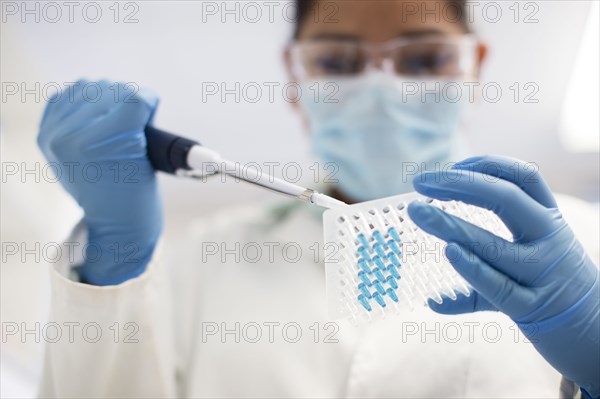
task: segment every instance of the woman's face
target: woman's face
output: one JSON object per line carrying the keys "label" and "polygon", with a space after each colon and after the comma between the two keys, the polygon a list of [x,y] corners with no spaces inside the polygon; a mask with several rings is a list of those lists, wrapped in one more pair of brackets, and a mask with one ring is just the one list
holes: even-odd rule
{"label": "woman's face", "polygon": [[451,0],[422,1],[386,0],[320,0],[308,11],[299,27],[295,43],[287,49],[286,56],[291,77],[300,84],[302,96],[295,106],[300,109],[311,136],[313,152],[322,161],[336,166],[338,180],[335,186],[336,194],[346,201],[362,201],[412,191],[412,178],[401,173],[406,169],[414,170],[429,169],[457,160],[460,145],[457,134],[466,105],[464,101],[437,97],[462,82],[476,80],[485,49],[467,31],[462,19],[456,13],[462,13]]}
{"label": "woman's face", "polygon": [[[441,78],[477,80],[480,64],[485,54],[485,47],[481,44],[464,45],[457,42],[468,34],[465,21],[468,17],[459,4],[449,0],[412,1],[408,0],[316,0],[306,13],[298,28],[296,42],[302,47],[293,55],[287,53],[288,66],[292,77],[296,80],[319,78],[351,77],[374,67],[384,68],[406,78]],[[385,65],[386,56],[389,62]]]}

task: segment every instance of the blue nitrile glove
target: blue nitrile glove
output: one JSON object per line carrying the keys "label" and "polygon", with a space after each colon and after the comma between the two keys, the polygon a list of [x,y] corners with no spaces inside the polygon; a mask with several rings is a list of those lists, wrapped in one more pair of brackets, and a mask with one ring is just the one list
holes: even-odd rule
{"label": "blue nitrile glove", "polygon": [[487,310],[499,310],[513,319],[546,360],[564,376],[577,384],[594,398],[600,396],[600,289],[598,268],[588,256],[557,208],[555,200],[545,181],[530,164],[508,158],[487,156],[468,159],[457,164],[452,170],[443,172],[426,172],[415,177],[414,186],[419,193],[440,200],[457,200],[491,210],[499,216],[512,233],[514,242],[510,242],[422,202],[412,202],[407,209],[410,217],[423,230],[447,242],[446,254],[456,270],[473,286],[474,292],[468,297],[460,295],[456,301],[447,299],[440,305],[430,300],[430,307],[439,313],[456,314]]}
{"label": "blue nitrile glove", "polygon": [[158,97],[147,90],[139,90],[133,85],[103,81],[91,82],[81,80],[49,100],[41,124],[38,143],[48,161],[58,164],[60,182],[84,210],[89,236],[85,259],[80,271],[80,277],[83,282],[96,285],[115,285],[137,276],[144,271],[150,259],[162,229],[162,207],[153,168],[147,156],[144,128],[150,122],[158,104]]}

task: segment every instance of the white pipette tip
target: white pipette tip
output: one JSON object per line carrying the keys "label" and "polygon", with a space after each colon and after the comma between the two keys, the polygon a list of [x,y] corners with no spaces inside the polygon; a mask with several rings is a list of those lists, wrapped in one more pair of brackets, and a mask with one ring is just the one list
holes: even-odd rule
{"label": "white pipette tip", "polygon": [[329,196],[316,192],[311,195],[311,203],[323,207],[333,209],[339,208],[348,207],[349,205],[341,201]]}
{"label": "white pipette tip", "polygon": [[260,186],[281,194],[285,194],[298,199],[326,208],[340,208],[349,206],[343,202],[331,197],[267,174],[263,174],[261,170],[251,165],[243,165],[225,160],[217,152],[205,147],[194,145],[189,151],[187,158],[188,165],[194,170],[200,172],[200,176],[208,175],[217,172],[229,174],[249,183]]}

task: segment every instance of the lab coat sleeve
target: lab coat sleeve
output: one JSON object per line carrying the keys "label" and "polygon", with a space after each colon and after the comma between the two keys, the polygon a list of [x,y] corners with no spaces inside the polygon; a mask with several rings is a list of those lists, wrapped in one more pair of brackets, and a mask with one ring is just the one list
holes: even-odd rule
{"label": "lab coat sleeve", "polygon": [[563,377],[561,380],[559,399],[579,399],[583,398],[580,388],[573,382]]}
{"label": "lab coat sleeve", "polygon": [[[115,286],[102,287],[83,284],[69,278],[74,266],[81,262],[82,258],[72,247],[81,248],[87,242],[86,228],[81,222],[62,249],[63,255],[70,250],[69,256],[51,267],[51,291],[49,320],[45,324],[47,332],[42,380],[39,393],[40,397],[176,397],[175,380],[175,369],[171,347],[172,343],[170,328],[168,297],[165,292],[166,284],[159,276],[160,245],[158,246],[146,271],[136,278]],[[61,331],[60,339],[55,339],[55,331]]]}

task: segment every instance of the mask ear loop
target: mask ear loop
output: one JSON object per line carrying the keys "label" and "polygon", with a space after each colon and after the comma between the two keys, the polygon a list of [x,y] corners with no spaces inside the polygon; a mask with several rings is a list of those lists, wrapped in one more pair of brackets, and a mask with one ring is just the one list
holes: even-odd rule
{"label": "mask ear loop", "polygon": [[470,79],[475,80],[476,78],[475,74],[477,59],[476,55],[477,47],[477,43],[472,39],[470,38],[456,45],[459,47],[459,62],[461,75],[463,79]]}

